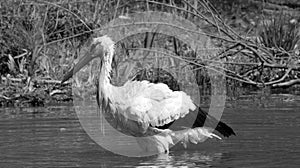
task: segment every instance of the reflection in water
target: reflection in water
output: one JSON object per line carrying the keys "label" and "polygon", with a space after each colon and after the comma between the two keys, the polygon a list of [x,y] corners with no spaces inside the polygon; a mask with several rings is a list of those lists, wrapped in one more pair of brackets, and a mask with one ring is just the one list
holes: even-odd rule
{"label": "reflection in water", "polygon": [[175,167],[179,166],[194,167],[211,167],[214,163],[215,162],[219,162],[222,156],[222,153],[217,153],[207,154],[196,151],[190,152],[192,151],[181,151],[183,152],[179,152],[168,154],[163,154],[153,157],[153,159],[150,159],[144,162],[141,162],[139,167],[155,166],[159,167],[163,166],[164,167]]}
{"label": "reflection in water", "polygon": [[[300,153],[300,136],[299,132],[300,124],[300,97],[294,96],[293,101],[271,102],[271,97],[263,107],[251,106],[252,101],[246,99],[236,102],[239,106],[229,109],[225,109],[222,119],[227,122],[235,129],[237,136],[219,141],[215,140],[210,140],[198,145],[190,146],[186,150],[181,146],[172,148],[169,155],[165,155],[137,158],[133,158],[117,155],[105,150],[95,143],[83,130],[72,107],[68,106],[40,108],[4,108],[0,109],[0,167],[92,167],[203,167],[260,167],[264,168],[275,167],[299,167]],[[126,144],[128,142],[118,142]],[[280,100],[277,96],[276,100]]]}

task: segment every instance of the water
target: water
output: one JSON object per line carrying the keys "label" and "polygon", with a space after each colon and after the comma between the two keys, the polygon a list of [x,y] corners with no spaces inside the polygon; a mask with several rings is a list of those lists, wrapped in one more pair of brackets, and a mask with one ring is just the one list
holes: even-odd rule
{"label": "water", "polygon": [[221,140],[208,140],[202,144],[188,146],[188,149],[183,149],[180,145],[172,148],[169,155],[163,155],[139,158],[131,158],[114,154],[105,150],[91,140],[82,128],[79,122],[72,106],[53,106],[41,108],[3,108],[0,112],[0,167],[101,167],[202,167],[214,167],[231,168],[235,167],[239,168],[256,167],[264,168],[277,167],[300,167],[300,134],[299,130],[300,124],[300,97],[288,95],[276,95],[269,98],[258,101],[254,101],[252,96],[241,98],[233,103],[228,103],[221,119],[234,128],[238,136],[228,138]]}

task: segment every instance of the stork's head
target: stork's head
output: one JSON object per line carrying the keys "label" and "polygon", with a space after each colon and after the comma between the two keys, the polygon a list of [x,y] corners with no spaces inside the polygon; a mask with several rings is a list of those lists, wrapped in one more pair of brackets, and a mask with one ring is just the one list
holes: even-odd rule
{"label": "stork's head", "polygon": [[104,55],[103,59],[108,59],[113,56],[115,48],[115,43],[109,36],[105,35],[97,38],[94,38],[92,42],[92,45],[97,46],[98,46],[102,47],[104,52]]}
{"label": "stork's head", "polygon": [[103,63],[106,63],[111,64],[114,52],[114,42],[111,38],[106,35],[103,36],[95,38],[93,38],[88,50],[85,54],[73,68],[66,74],[61,82],[62,84],[70,78],[83,67],[95,58],[100,58],[101,60],[101,67]]}

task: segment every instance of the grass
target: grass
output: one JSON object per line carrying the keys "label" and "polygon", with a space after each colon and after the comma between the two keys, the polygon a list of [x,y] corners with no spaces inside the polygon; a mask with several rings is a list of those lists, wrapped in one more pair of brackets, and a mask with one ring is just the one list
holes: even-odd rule
{"label": "grass", "polygon": [[[50,76],[54,79],[57,79],[56,72],[52,75],[51,70],[63,69],[63,67],[48,67],[52,65],[58,65],[51,60],[60,60],[61,63],[66,57],[76,57],[76,48],[80,47],[88,39],[92,32],[88,33],[88,32],[98,25],[93,23],[94,20],[87,19],[83,16],[93,15],[90,13],[83,13],[81,12],[86,11],[94,4],[90,4],[94,1],[87,1],[86,3],[66,0],[64,1],[51,2],[45,1],[31,1],[27,0],[17,1],[10,0],[8,1],[1,1],[1,21],[0,25],[1,29],[1,37],[0,45],[2,49],[1,52],[0,59],[7,63],[10,60],[9,55],[13,57],[15,61],[15,66],[6,65],[2,62],[1,66],[6,70],[10,68],[10,71],[0,71],[1,75],[5,75],[12,72],[22,73],[19,68],[24,65],[29,74],[23,74],[28,77],[44,75],[44,76]],[[23,58],[23,64],[19,63]],[[10,74],[14,76],[18,74],[12,73]],[[42,74],[38,72],[45,71]]]}

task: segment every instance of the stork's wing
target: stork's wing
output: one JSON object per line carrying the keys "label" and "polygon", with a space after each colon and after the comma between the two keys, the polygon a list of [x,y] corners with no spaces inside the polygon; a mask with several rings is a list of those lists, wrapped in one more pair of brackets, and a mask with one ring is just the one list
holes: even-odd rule
{"label": "stork's wing", "polygon": [[190,97],[185,93],[181,91],[173,91],[169,89],[167,85],[161,83],[157,84],[150,83],[147,81],[129,81],[123,86],[122,97],[126,99],[126,106],[123,107],[123,115],[129,119],[138,121],[146,125],[157,126],[161,126],[169,123],[181,117],[183,117],[191,111],[196,109],[196,107],[193,103]]}

